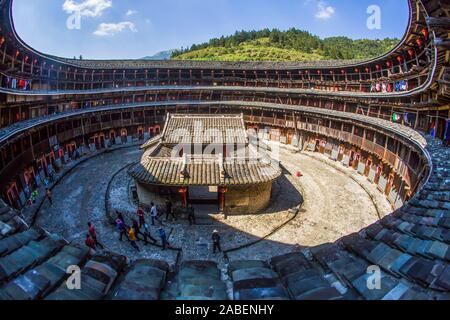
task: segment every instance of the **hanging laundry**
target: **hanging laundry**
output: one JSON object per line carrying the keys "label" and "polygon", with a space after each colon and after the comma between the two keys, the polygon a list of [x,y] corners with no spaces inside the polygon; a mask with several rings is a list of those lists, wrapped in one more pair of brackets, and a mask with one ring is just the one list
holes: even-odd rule
{"label": "hanging laundry", "polygon": [[390,82],[387,86],[387,92],[389,92],[389,93],[393,91],[392,83],[391,85]]}
{"label": "hanging laundry", "polygon": [[381,86],[378,82],[376,85],[376,91],[379,92],[381,91]]}
{"label": "hanging laundry", "polygon": [[416,118],[416,114],[410,114],[406,112],[404,114],[404,124],[408,126],[410,126],[412,127],[415,122]]}
{"label": "hanging laundry", "polygon": [[405,80],[401,80],[403,81],[396,82],[395,85],[395,91],[400,92],[409,90],[408,89],[408,82]]}
{"label": "hanging laundry", "polygon": [[399,122],[401,120],[401,116],[399,114],[395,113],[393,113],[392,117],[392,121],[395,122]]}

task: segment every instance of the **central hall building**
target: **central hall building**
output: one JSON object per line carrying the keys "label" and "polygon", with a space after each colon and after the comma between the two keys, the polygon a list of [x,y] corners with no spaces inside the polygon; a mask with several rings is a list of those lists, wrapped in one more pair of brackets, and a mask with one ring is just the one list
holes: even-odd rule
{"label": "central hall building", "polygon": [[278,162],[271,159],[264,148],[258,148],[257,139],[249,136],[245,128],[243,115],[192,115],[168,114],[162,134],[145,143],[142,147],[144,153],[140,162],[130,168],[129,174],[135,179],[138,197],[141,205],[147,206],[156,199],[163,197],[170,197],[173,201],[181,203],[184,208],[190,203],[216,204],[221,212],[228,215],[257,213],[265,209],[270,203],[273,182],[281,176],[281,169]]}

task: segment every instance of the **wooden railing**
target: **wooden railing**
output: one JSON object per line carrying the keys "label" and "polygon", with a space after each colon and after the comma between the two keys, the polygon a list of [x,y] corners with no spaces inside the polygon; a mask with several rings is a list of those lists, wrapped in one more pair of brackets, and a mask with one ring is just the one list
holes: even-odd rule
{"label": "wooden railing", "polygon": [[[392,167],[406,182],[410,186],[415,184],[418,178],[418,172],[412,168],[400,157],[383,146],[348,132],[343,131],[310,123],[298,122],[297,125],[297,129],[310,132],[316,133],[339,140],[339,141],[346,142],[359,147],[368,152],[375,155],[389,163]],[[258,123],[269,125],[279,126],[285,128],[295,128],[294,123],[295,122],[265,117],[255,116],[244,116],[244,120],[247,122]]]}

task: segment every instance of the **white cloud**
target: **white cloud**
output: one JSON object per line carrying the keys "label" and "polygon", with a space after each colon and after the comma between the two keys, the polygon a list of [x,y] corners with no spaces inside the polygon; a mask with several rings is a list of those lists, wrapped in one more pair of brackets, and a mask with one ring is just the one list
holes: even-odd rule
{"label": "white cloud", "polygon": [[126,21],[127,22],[113,23],[102,23],[98,26],[96,31],[93,34],[100,37],[113,36],[116,34],[126,30],[130,30],[132,32],[136,32],[138,31],[134,23]]}
{"label": "white cloud", "polygon": [[335,14],[336,10],[335,8],[329,5],[327,5],[327,3],[323,1],[319,1],[317,4],[317,9],[316,18],[324,20],[328,20],[329,19]]}
{"label": "white cloud", "polygon": [[126,16],[131,16],[137,14],[137,11],[135,10],[129,9],[126,14]]}
{"label": "white cloud", "polygon": [[80,13],[81,16],[96,17],[101,16],[104,10],[108,9],[108,8],[112,7],[112,0],[84,0],[80,2],[76,2],[73,0],[65,0],[63,5],[63,9],[66,13],[70,14],[75,13]]}

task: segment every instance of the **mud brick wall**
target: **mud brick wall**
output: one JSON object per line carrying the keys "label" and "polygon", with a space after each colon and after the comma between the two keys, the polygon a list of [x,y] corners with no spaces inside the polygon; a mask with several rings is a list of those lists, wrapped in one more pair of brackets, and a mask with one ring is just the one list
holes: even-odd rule
{"label": "mud brick wall", "polygon": [[225,212],[230,215],[249,214],[254,214],[260,212],[266,208],[270,204],[272,186],[272,182],[262,184],[250,186],[246,186],[230,187],[227,192],[225,196]]}

